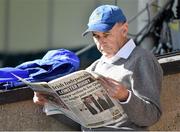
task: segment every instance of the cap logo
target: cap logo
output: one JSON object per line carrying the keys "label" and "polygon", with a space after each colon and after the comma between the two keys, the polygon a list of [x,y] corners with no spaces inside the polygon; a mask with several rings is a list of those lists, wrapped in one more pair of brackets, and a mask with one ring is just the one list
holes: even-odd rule
{"label": "cap logo", "polygon": [[97,22],[101,20],[101,13],[99,12],[95,12],[95,14],[92,14],[94,15],[90,18],[89,23],[91,23],[92,24]]}

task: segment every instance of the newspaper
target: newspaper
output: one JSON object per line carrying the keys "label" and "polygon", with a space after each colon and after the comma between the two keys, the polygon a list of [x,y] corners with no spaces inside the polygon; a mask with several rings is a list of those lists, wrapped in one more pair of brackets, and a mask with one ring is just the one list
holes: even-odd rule
{"label": "newspaper", "polygon": [[[31,83],[23,79],[16,76],[18,78],[25,83],[30,86],[33,90],[37,92],[41,92],[44,96],[46,98],[49,100],[50,104],[49,109],[52,105],[52,111],[54,111],[54,108],[58,108],[55,111],[58,113],[60,111],[67,116],[85,127],[89,128],[93,128],[100,127],[117,122],[118,122],[123,114],[123,111],[121,106],[118,102],[118,101],[110,97],[106,91],[103,87],[97,80],[98,74],[87,72],[89,71],[83,70],[79,70],[81,71],[74,72],[65,76],[55,79],[49,82],[45,82]],[[44,105],[47,107],[48,104]]]}

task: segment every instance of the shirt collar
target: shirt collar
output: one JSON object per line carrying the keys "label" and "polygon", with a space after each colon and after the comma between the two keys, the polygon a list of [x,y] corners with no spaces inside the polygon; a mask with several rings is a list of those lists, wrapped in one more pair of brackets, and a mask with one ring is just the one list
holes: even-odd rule
{"label": "shirt collar", "polygon": [[110,64],[116,61],[121,58],[127,59],[132,52],[136,46],[133,40],[134,39],[130,39],[116,54],[112,57],[110,58],[108,58],[104,56],[102,56],[101,60],[104,62],[110,63]]}

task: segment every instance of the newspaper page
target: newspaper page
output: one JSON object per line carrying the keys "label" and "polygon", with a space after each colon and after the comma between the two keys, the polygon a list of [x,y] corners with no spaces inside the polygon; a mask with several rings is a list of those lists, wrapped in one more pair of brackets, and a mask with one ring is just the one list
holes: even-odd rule
{"label": "newspaper page", "polygon": [[[48,83],[51,88],[57,93],[61,100],[64,104],[64,108],[68,110],[63,112],[69,117],[73,119],[82,125],[88,128],[94,128],[104,126],[113,123],[117,122],[121,118],[123,110],[120,104],[109,96],[108,95],[106,91],[102,86],[96,79],[92,74],[84,70],[82,70],[70,74],[60,78],[53,80]],[[67,113],[69,109],[72,112]],[[73,113],[74,116],[70,115]]]}
{"label": "newspaper page", "polygon": [[12,75],[13,75],[21,81],[30,87],[33,91],[41,93],[41,95],[43,95],[48,101],[45,105],[48,109],[43,110],[46,112],[48,112],[45,110],[49,110],[48,111],[49,116],[51,114],[59,114],[59,110],[66,115],[67,115],[72,119],[77,122],[80,123],[80,121],[77,116],[73,113],[61,99],[58,95],[56,91],[53,91],[55,90],[51,88],[47,82],[32,82],[32,83],[12,73]]}

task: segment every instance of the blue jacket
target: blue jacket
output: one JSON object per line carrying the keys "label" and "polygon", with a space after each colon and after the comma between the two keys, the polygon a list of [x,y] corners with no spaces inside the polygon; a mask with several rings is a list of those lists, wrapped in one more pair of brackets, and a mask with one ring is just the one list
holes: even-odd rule
{"label": "blue jacket", "polygon": [[79,58],[72,52],[68,50],[64,49],[57,49],[59,50],[54,50],[48,51],[42,59],[39,59],[31,61],[25,62],[15,67],[10,67],[0,68],[0,89],[11,89],[16,87],[20,87],[25,84],[22,84],[24,83],[17,81],[19,80],[10,73],[12,73],[32,82],[45,81],[49,81],[56,78],[66,75],[75,71],[79,69],[80,63]]}

